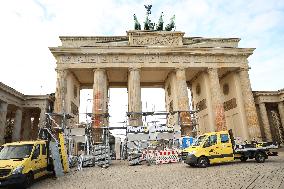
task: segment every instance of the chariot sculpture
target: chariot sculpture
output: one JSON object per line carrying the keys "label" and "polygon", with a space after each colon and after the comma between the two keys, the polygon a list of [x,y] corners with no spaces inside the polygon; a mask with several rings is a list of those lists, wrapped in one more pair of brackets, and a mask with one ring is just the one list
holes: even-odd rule
{"label": "chariot sculpture", "polygon": [[[146,10],[146,17],[144,23],[144,30],[149,31],[163,31],[163,30],[167,31],[171,31],[176,28],[175,23],[175,15],[170,19],[170,23],[166,25],[165,30],[163,27],[164,22],[163,19],[163,11],[160,16],[157,24],[151,22],[151,19],[148,17],[150,17],[152,5],[144,5],[144,6]],[[136,15],[134,13],[134,30],[141,30],[141,26],[138,20]],[[155,26],[156,24],[156,28],[155,30]]]}

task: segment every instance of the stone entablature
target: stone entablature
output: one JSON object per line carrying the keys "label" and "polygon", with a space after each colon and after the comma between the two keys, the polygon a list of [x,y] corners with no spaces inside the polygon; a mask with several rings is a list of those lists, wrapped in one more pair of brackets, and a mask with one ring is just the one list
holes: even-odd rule
{"label": "stone entablature", "polygon": [[0,88],[1,90],[6,92],[18,98],[24,98],[24,94],[23,94],[8,86],[1,82],[0,83]]}
{"label": "stone entablature", "polygon": [[280,89],[282,90],[274,91],[253,91],[254,96],[255,100],[256,105],[257,104],[264,103],[275,103],[279,102],[284,101],[284,89]]}
{"label": "stone entablature", "polygon": [[40,107],[37,105],[45,105],[47,99],[53,101],[50,96],[51,95],[25,95],[10,87],[1,82],[0,83],[0,100],[9,104],[12,104],[19,107]]}
{"label": "stone entablature", "polygon": [[151,67],[155,66],[164,67],[174,67],[178,66],[185,67],[206,67],[210,66],[214,67],[214,65],[218,66],[220,63],[224,63],[222,67],[247,67],[247,61],[246,56],[242,56],[226,55],[228,56],[220,55],[211,55],[213,56],[205,55],[181,55],[179,54],[175,55],[159,54],[161,55],[153,54],[146,54],[113,55],[84,55],[73,55],[72,56],[66,55],[58,55],[56,59],[58,64],[63,67],[68,64],[72,67],[80,67],[84,68],[85,66],[96,67],[128,67],[132,65],[140,67]]}
{"label": "stone entablature", "polygon": [[55,56],[57,60],[57,63],[66,63],[70,64],[83,63],[149,63],[215,63],[247,63],[247,57],[251,55],[254,50],[253,48],[241,49],[242,48],[234,49],[224,49],[218,48],[214,49],[210,48],[202,48],[202,50],[198,48],[179,48],[179,52],[175,49],[153,48],[116,48],[103,48],[101,47],[98,49],[93,48],[91,49],[86,48],[74,49],[50,48],[51,51]]}

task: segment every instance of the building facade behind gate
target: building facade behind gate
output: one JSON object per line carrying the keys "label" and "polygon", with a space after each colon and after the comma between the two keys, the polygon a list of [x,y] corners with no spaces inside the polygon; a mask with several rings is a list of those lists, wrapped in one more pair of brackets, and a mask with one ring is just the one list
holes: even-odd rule
{"label": "building facade behind gate", "polygon": [[43,126],[45,121],[46,117],[45,113],[52,112],[53,110],[54,98],[54,94],[46,95],[25,95],[8,86],[1,82],[0,83],[0,144],[17,141],[24,140],[34,140],[38,138],[38,134],[39,128]]}

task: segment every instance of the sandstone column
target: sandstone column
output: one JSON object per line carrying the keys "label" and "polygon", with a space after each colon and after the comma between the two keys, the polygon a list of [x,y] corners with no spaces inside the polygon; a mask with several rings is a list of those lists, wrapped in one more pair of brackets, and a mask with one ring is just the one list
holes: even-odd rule
{"label": "sandstone column", "polygon": [[[187,86],[186,79],[185,69],[183,68],[179,68],[177,69],[176,70],[176,84],[178,105],[178,111],[189,111],[189,103]],[[192,135],[192,128],[189,127],[190,123],[190,116],[189,112],[181,112],[180,115],[180,119],[182,127],[181,128],[181,135],[193,136]]]}
{"label": "sandstone column", "polygon": [[223,95],[221,92],[218,74],[217,68],[209,68],[208,70],[210,85],[211,96],[212,104],[212,108],[214,113],[215,121],[215,126],[216,124],[215,130],[218,131],[225,130],[227,129],[226,125],[224,108],[223,103]]}
{"label": "sandstone column", "polygon": [[42,128],[44,125],[46,121],[46,117],[45,112],[46,114],[46,109],[47,108],[43,107],[39,110],[41,111],[40,114],[40,118],[38,128]]}
{"label": "sandstone column", "polygon": [[[142,112],[141,94],[140,77],[140,69],[138,68],[131,68],[129,69],[128,80],[128,112],[132,112],[137,113]],[[129,121],[129,125],[133,126],[137,126],[142,125],[142,116],[137,114],[133,114],[135,115],[131,115]]]}
{"label": "sandstone column", "polygon": [[8,104],[4,102],[0,102],[0,145],[1,145],[5,143],[5,138],[4,140],[5,135],[6,123],[7,110]]}
{"label": "sandstone column", "polygon": [[67,84],[67,79],[66,81],[67,73],[68,71],[65,69],[56,69],[57,75],[56,91],[55,96],[54,112],[57,113],[63,113],[65,110],[66,112],[66,102]]}
{"label": "sandstone column", "polygon": [[30,140],[31,138],[31,114],[30,110],[26,110],[24,111],[23,120],[24,118],[23,123],[23,130],[22,134],[23,132],[21,139],[24,140]]}
{"label": "sandstone column", "polygon": [[242,137],[242,141],[248,140],[250,139],[249,136],[247,124],[246,114],[245,112],[243,99],[241,86],[240,79],[238,75],[238,73],[234,73],[235,83],[236,88],[237,104],[238,108],[239,106],[240,112],[240,117],[242,125],[240,129],[241,129]]}
{"label": "sandstone column", "polygon": [[265,140],[269,142],[273,141],[272,140],[272,136],[270,127],[269,122],[269,121],[266,108],[265,105],[265,103],[260,103],[259,105],[261,118],[263,125],[265,136]]}
{"label": "sandstone column", "polygon": [[[168,75],[165,81],[165,99],[166,111],[171,113],[178,110],[178,91],[176,83],[176,75],[175,71],[171,71]],[[176,114],[169,114],[167,118],[167,125],[170,127],[174,126],[178,129],[180,129],[178,123],[178,115]]]}
{"label": "sandstone column", "polygon": [[284,129],[284,102],[279,102],[278,105],[278,109],[280,116],[282,126]]}
{"label": "sandstone column", "polygon": [[244,110],[245,108],[247,122],[250,139],[252,139],[254,138],[258,140],[261,140],[261,134],[256,109],[254,100],[251,88],[251,86],[249,78],[248,69],[243,68],[239,70],[239,75],[241,83],[242,94],[244,102]]}
{"label": "sandstone column", "polygon": [[39,121],[40,116],[38,111],[36,111],[34,115],[34,118],[32,123],[32,127],[31,138],[34,140],[36,140],[38,137],[39,126],[40,120]]}
{"label": "sandstone column", "polygon": [[94,75],[93,94],[93,112],[92,110],[94,117],[94,126],[97,127],[103,126],[108,124],[107,121],[107,119],[104,114],[108,113],[108,106],[107,108],[108,102],[108,83],[106,71],[103,69],[95,69],[94,71]]}
{"label": "sandstone column", "polygon": [[12,136],[12,141],[20,141],[21,135],[20,137],[21,132],[21,128],[22,116],[22,111],[21,109],[17,109],[15,113],[15,119],[13,131]]}

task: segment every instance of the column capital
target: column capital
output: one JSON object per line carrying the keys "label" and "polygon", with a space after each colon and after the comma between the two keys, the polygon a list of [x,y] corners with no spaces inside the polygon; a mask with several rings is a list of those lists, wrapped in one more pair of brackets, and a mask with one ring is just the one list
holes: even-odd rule
{"label": "column capital", "polygon": [[[218,78],[219,79],[218,70],[219,69],[215,68],[209,67],[207,70],[207,72],[210,78],[211,77],[212,77],[211,80],[214,78]],[[219,83],[219,82],[218,80],[218,85]]]}
{"label": "column capital", "polygon": [[0,112],[7,112],[8,104],[9,103],[4,102],[0,102]]}
{"label": "column capital", "polygon": [[102,68],[96,68],[92,70],[94,71],[93,72],[99,71],[106,72],[106,69]]}
{"label": "column capital", "polygon": [[63,77],[66,77],[69,72],[69,70],[64,68],[57,68],[54,70],[58,73],[56,74],[63,75]]}
{"label": "column capital", "polygon": [[23,111],[23,109],[19,107],[17,107],[16,112],[17,113],[22,113]]}
{"label": "column capital", "polygon": [[179,67],[175,68],[175,71],[185,71],[185,68],[183,67]]}
{"label": "column capital", "polygon": [[212,73],[217,73],[218,75],[218,68],[210,67],[207,68],[207,73],[211,74]]}
{"label": "column capital", "polygon": [[141,71],[141,67],[129,67],[128,69],[129,73],[131,71]]}
{"label": "column capital", "polygon": [[240,72],[245,71],[248,72],[250,68],[251,67],[241,67],[237,70],[235,71]]}
{"label": "column capital", "polygon": [[56,73],[57,72],[64,71],[68,71],[68,69],[66,68],[57,68],[59,67],[55,68]]}

